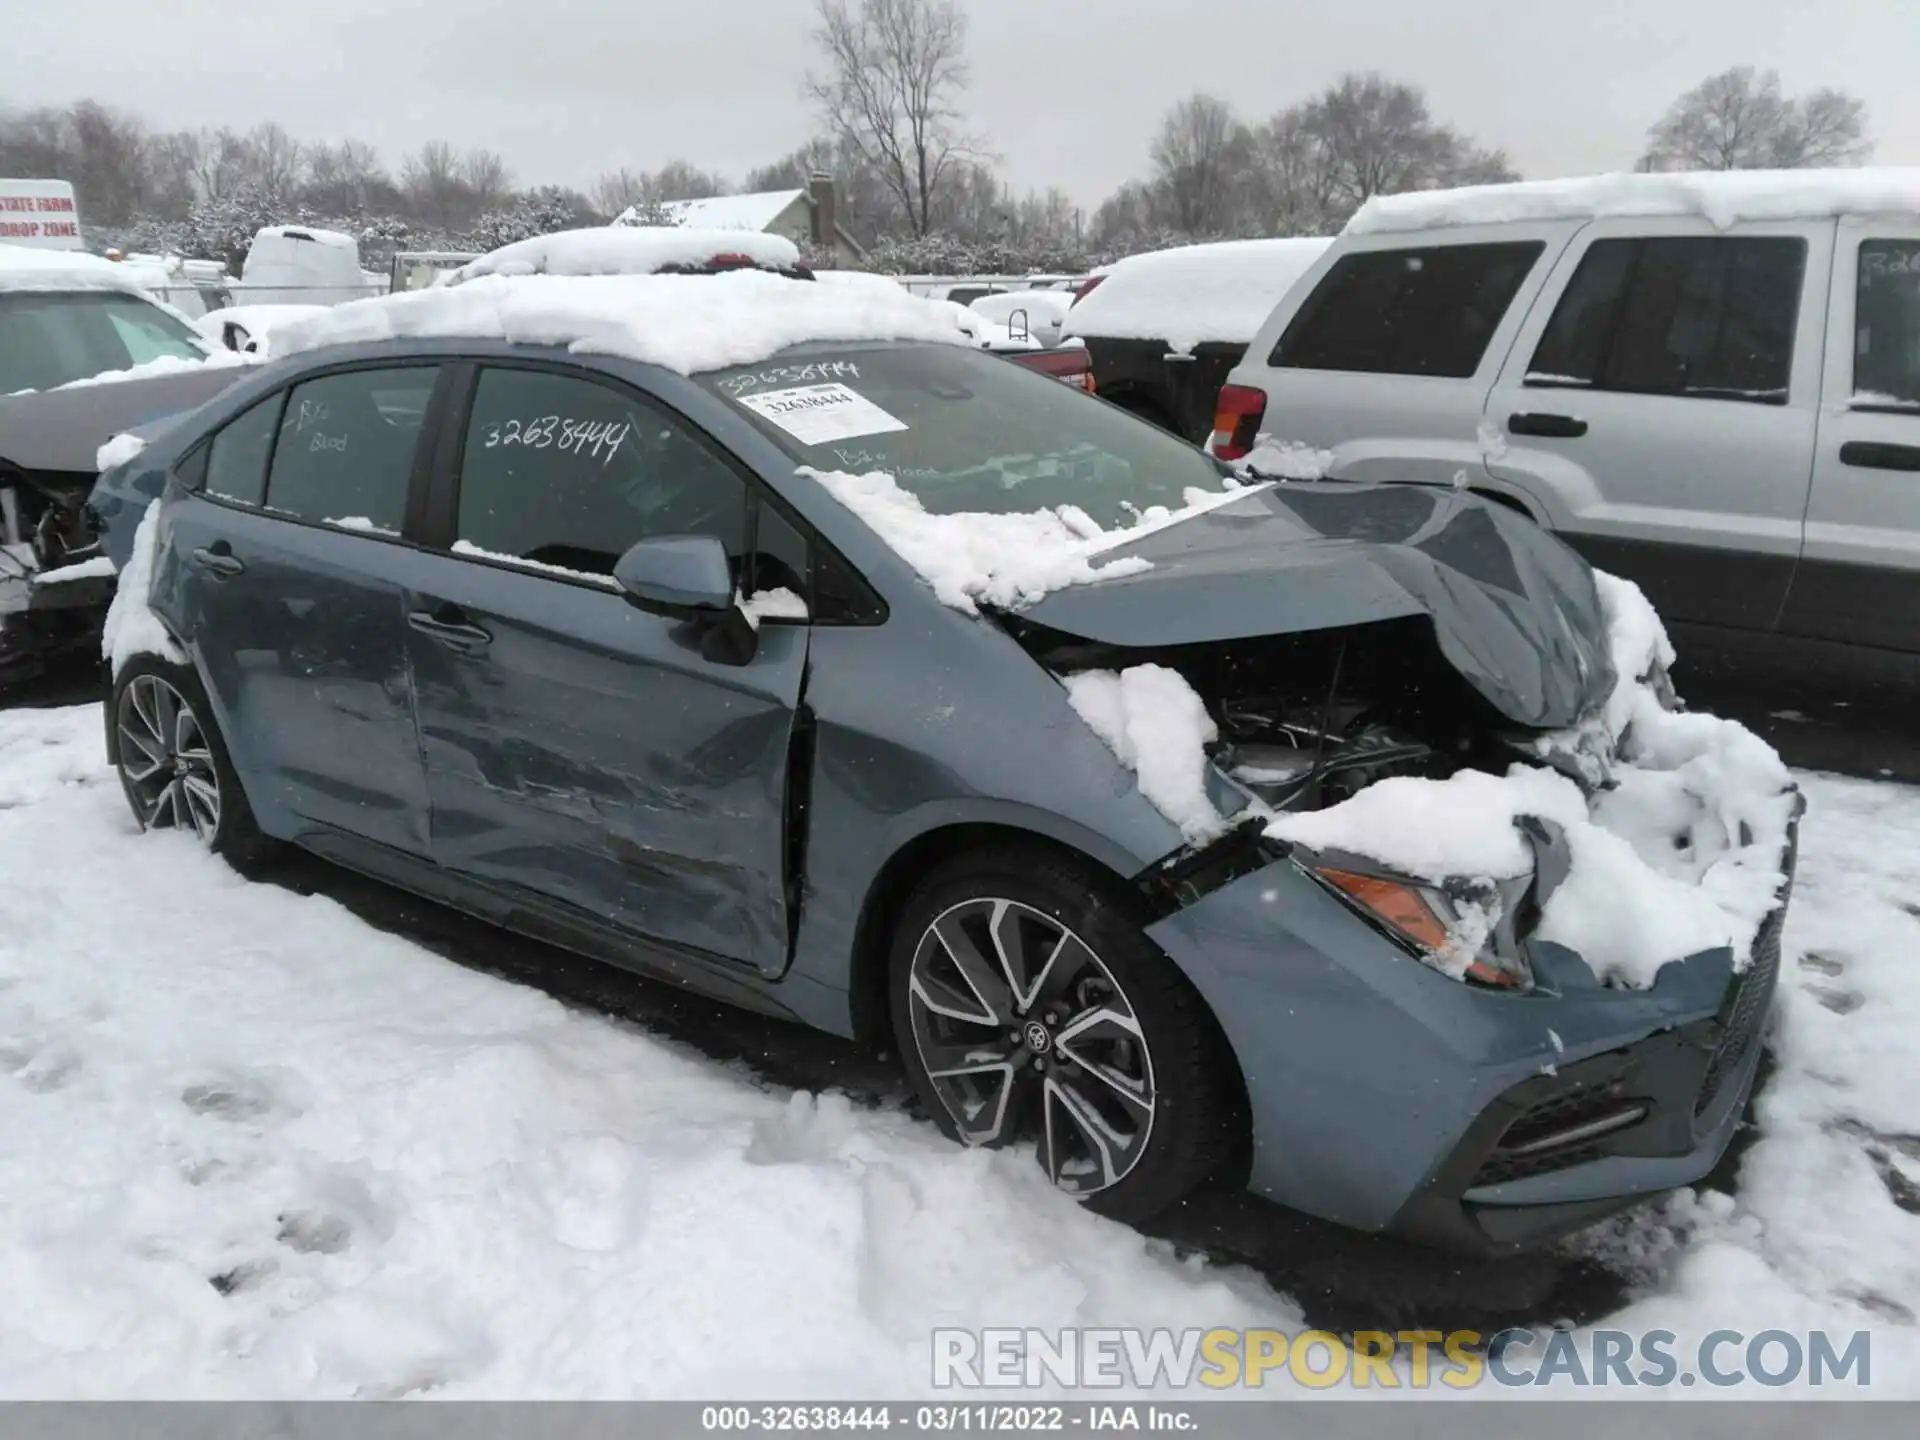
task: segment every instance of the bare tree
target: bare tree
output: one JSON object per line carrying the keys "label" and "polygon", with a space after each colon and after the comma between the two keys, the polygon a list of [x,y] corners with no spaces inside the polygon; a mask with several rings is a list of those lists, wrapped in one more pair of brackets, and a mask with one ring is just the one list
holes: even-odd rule
{"label": "bare tree", "polygon": [[476,148],[468,151],[459,163],[459,177],[466,187],[474,211],[483,212],[495,209],[506,199],[511,190],[511,173],[500,155],[484,148]]}
{"label": "bare tree", "polygon": [[603,174],[593,183],[587,195],[594,213],[611,219],[617,217],[644,197],[647,184],[651,178],[644,172],[637,172],[624,167]]}
{"label": "bare tree", "polygon": [[1651,130],[1639,168],[1721,170],[1764,168],[1799,168],[1859,164],[1871,154],[1864,103],[1837,90],[1820,89],[1797,101],[1785,96],[1777,71],[1758,72],[1751,66],[1740,66],[1712,76],[1678,98]]}
{"label": "bare tree", "polygon": [[306,181],[302,194],[304,203],[323,212],[342,215],[362,214],[372,208],[381,192],[390,182],[372,146],[348,138],[336,145],[323,143],[310,146],[306,154]]}
{"label": "bare tree", "polygon": [[1483,149],[1455,130],[1432,120],[1423,92],[1414,86],[1371,73],[1345,75],[1324,93],[1298,110],[1298,120],[1319,151],[1320,181],[1333,218],[1343,219],[1373,196],[1450,185],[1499,182],[1517,178],[1502,151]]}
{"label": "bare tree", "polygon": [[399,180],[404,192],[419,214],[437,224],[448,225],[466,217],[472,208],[461,174],[460,162],[450,144],[443,140],[429,140],[403,162]]}
{"label": "bare tree", "polygon": [[881,177],[915,236],[927,234],[934,221],[936,200],[958,161],[975,156],[974,144],[960,132],[959,101],[970,78],[965,55],[967,20],[953,0],[817,0],[819,27],[814,35],[827,63],[825,73],[807,75],[806,86],[834,132],[852,144]]}
{"label": "bare tree", "polygon": [[772,163],[749,172],[741,188],[749,192],[804,188],[816,172],[832,175],[836,189],[836,225],[866,243],[872,243],[899,221],[899,199],[861,149],[843,136],[818,136]]}
{"label": "bare tree", "polygon": [[245,181],[269,196],[290,196],[298,186],[303,172],[303,148],[280,124],[268,122],[259,125],[247,133],[242,143],[242,162]]}
{"label": "bare tree", "polygon": [[1188,235],[1221,234],[1231,227],[1250,150],[1249,135],[1225,102],[1206,94],[1196,94],[1176,104],[1166,117],[1149,151],[1157,184],[1166,200],[1171,224]]}

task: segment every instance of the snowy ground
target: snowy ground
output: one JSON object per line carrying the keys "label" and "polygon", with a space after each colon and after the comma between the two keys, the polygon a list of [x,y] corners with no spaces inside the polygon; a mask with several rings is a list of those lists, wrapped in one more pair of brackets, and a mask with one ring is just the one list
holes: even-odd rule
{"label": "snowy ground", "polygon": [[[777,1089],[693,1050],[454,963],[367,925],[331,901],[244,882],[179,837],[139,837],[102,757],[98,709],[0,712],[0,1269],[11,1283],[0,1317],[0,1396],[910,1396],[927,1390],[933,1326],[1301,1326],[1301,1310],[1252,1272],[1178,1255],[1047,1192],[1029,1155],[961,1152],[899,1110]],[[1738,1198],[1684,1195],[1580,1245],[1632,1277],[1633,1299],[1601,1323],[1701,1337],[1715,1328],[1873,1330],[1874,1395],[1920,1393],[1920,790],[1807,776],[1811,802],[1759,1139],[1743,1157]]]}

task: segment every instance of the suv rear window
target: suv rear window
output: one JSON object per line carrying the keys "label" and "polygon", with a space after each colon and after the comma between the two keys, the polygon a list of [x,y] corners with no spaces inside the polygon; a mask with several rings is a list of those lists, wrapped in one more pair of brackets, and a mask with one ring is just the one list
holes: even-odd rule
{"label": "suv rear window", "polygon": [[1346,255],[1330,269],[1283,333],[1268,363],[1279,368],[1469,378],[1476,372],[1487,346],[1518,289],[1544,249],[1543,242],[1525,241],[1373,251]]}
{"label": "suv rear window", "polygon": [[19,292],[0,295],[0,395],[25,390],[45,390],[161,358],[200,360],[208,353],[189,327],[158,306],[136,296],[108,291]]}
{"label": "suv rear window", "polygon": [[1793,237],[1599,239],[1588,248],[1536,348],[1524,381],[1530,387],[1568,387],[1783,404],[1787,397],[1807,246]]}
{"label": "suv rear window", "polygon": [[1883,408],[1903,411],[1920,410],[1920,241],[1869,239],[1860,244],[1857,284],[1853,382],[1853,408]]}

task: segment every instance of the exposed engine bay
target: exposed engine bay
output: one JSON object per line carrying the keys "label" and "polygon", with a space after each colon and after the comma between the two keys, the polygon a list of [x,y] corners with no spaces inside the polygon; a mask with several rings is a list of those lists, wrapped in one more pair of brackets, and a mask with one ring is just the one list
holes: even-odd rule
{"label": "exposed engine bay", "polygon": [[1056,674],[1155,663],[1180,671],[1205,703],[1220,733],[1210,756],[1216,766],[1277,811],[1316,810],[1340,803],[1383,778],[1406,775],[1442,779],[1463,768],[1500,769],[1524,755],[1527,739],[1489,705],[1442,655],[1425,618],[1408,618],[1301,633],[1146,651],[1091,644],[1013,620],[1011,627],[1024,646]]}
{"label": "exposed engine bay", "polygon": [[37,577],[92,558],[100,549],[85,516],[84,505],[96,478],[92,473],[31,472],[0,462],[0,684],[28,678],[51,656],[88,645],[97,637],[100,619],[92,586],[39,585]]}

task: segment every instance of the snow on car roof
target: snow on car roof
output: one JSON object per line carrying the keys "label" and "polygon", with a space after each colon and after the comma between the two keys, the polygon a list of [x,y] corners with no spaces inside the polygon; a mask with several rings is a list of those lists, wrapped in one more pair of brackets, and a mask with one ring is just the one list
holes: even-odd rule
{"label": "snow on car roof", "polygon": [[1110,338],[1163,340],[1179,351],[1207,341],[1249,343],[1296,279],[1313,265],[1332,241],[1324,237],[1221,242],[1183,247],[1133,256],[1121,261],[1069,311],[1063,334]]}
{"label": "snow on car roof", "polygon": [[799,250],[785,237],[729,230],[664,227],[609,226],[560,232],[508,244],[466,264],[449,276],[446,284],[457,285],[484,276],[645,276],[667,268],[704,265],[721,255],[744,255],[756,265],[772,268],[791,268],[799,265]]}
{"label": "snow on car roof", "polygon": [[687,374],[765,360],[784,348],[812,341],[920,340],[961,344],[971,343],[954,316],[966,313],[881,286],[822,284],[753,268],[710,275],[487,275],[449,286],[351,301],[273,332],[275,358],[328,346],[398,338],[489,339],[622,356]]}
{"label": "snow on car roof", "polygon": [[1920,213],[1920,168],[1881,167],[1853,169],[1609,174],[1373,197],[1348,222],[1344,234],[1402,232],[1455,226],[1612,217],[1700,217],[1723,229],[1744,221],[1826,218],[1848,214]]}
{"label": "snow on car roof", "polygon": [[42,250],[0,243],[0,290],[40,290],[108,289],[146,294],[137,271],[129,271],[120,264],[84,253]]}
{"label": "snow on car roof", "polygon": [[[762,231],[806,192],[796,188],[782,190],[664,202],[658,208],[665,218],[682,227],[755,231]],[[634,205],[613,222],[621,226],[633,224],[642,207]]]}

